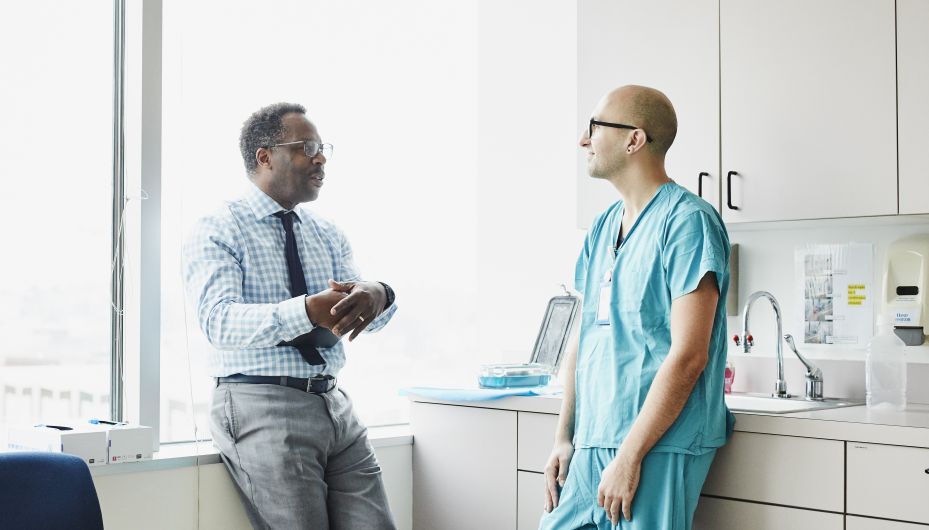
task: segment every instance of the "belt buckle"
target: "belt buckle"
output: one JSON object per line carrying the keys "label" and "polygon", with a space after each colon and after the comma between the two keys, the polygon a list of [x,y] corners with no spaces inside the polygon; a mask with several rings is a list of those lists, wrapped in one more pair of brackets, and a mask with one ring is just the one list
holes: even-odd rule
{"label": "belt buckle", "polygon": [[[334,386],[330,387],[330,382],[335,380],[334,376],[328,375],[317,375],[308,378],[307,383],[306,392],[319,394],[329,392]],[[324,387],[322,390],[314,389],[314,383],[324,383]]]}

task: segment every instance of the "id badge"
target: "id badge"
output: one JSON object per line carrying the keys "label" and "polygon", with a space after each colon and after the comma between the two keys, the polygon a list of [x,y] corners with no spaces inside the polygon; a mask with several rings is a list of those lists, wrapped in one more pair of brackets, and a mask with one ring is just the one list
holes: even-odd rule
{"label": "id badge", "polygon": [[601,283],[599,292],[598,307],[596,322],[599,325],[610,325],[609,314],[611,303],[612,289],[611,274],[608,273],[607,275]]}

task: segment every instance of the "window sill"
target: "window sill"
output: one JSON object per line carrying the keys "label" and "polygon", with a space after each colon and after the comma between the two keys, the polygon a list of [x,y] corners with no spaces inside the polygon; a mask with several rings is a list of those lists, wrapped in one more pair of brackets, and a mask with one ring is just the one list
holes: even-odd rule
{"label": "window sill", "polygon": [[[156,471],[221,463],[220,454],[210,441],[162,444],[160,449],[151,460],[90,467],[92,476],[104,476],[118,474]],[[408,424],[370,428],[368,432],[369,441],[375,449],[395,446],[412,445],[413,437]]]}

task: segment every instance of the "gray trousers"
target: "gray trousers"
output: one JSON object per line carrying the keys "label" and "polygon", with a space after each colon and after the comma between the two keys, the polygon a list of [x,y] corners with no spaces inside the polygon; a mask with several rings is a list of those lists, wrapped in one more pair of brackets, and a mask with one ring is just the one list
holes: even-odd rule
{"label": "gray trousers", "polygon": [[214,391],[210,423],[213,439],[242,497],[252,526],[258,529],[395,530],[381,476],[381,471],[364,427],[354,415],[350,398],[339,387],[325,394],[314,394],[278,385],[235,383],[220,383]]}

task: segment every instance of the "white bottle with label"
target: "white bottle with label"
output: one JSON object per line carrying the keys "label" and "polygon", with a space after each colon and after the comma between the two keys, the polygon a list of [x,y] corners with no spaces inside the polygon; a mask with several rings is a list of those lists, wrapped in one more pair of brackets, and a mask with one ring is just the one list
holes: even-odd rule
{"label": "white bottle with label", "polygon": [[907,366],[905,356],[905,344],[893,331],[892,318],[882,318],[877,321],[878,331],[877,335],[873,337],[868,346],[866,361],[866,399],[868,407],[884,408],[895,410],[904,410],[906,406],[906,384]]}

